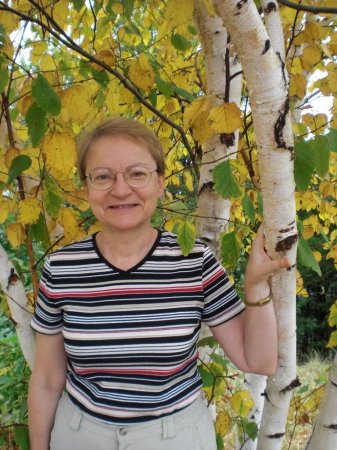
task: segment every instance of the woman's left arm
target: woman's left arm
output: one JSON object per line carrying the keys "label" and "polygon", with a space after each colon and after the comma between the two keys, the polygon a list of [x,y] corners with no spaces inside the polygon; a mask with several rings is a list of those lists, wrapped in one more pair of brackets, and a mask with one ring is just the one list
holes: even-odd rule
{"label": "woman's left arm", "polygon": [[[246,268],[244,284],[246,307],[245,311],[223,324],[210,328],[213,334],[227,355],[239,369],[247,373],[256,373],[266,375],[271,375],[276,372],[277,362],[277,327],[274,309],[272,301],[264,304],[260,302],[271,295],[270,291],[269,278],[274,272],[291,267],[291,262],[286,256],[272,261],[264,250],[264,236],[262,227],[260,227],[253,243],[249,260]],[[254,306],[247,305],[248,302]]]}

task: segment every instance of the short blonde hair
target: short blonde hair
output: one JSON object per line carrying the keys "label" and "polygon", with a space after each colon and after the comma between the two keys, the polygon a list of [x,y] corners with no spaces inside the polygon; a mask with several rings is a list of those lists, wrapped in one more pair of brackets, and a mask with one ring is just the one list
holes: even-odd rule
{"label": "short blonde hair", "polygon": [[86,160],[89,152],[94,143],[103,137],[112,136],[123,136],[145,147],[149,152],[156,164],[158,173],[164,176],[165,172],[165,161],[163,149],[161,144],[154,132],[136,120],[118,116],[104,121],[91,131],[81,133],[77,145],[77,166],[80,178],[85,180],[86,170]]}

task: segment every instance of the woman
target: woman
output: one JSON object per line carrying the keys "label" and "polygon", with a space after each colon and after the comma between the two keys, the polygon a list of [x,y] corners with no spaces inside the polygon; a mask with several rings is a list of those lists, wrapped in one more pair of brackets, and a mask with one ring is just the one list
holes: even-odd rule
{"label": "woman", "polygon": [[228,356],[241,371],[269,375],[275,372],[277,357],[276,326],[268,279],[272,272],[291,266],[287,258],[271,261],[264,252],[262,229],[258,232],[245,275],[245,304],[238,298],[225,273],[206,245],[198,241],[188,256],[184,258],[174,235],[151,227],[151,218],[164,191],[164,156],[159,142],[152,132],[138,122],[123,118],[114,118],[100,125],[83,140],[79,147],[78,166],[92,210],[101,226],[101,231],[91,237],[56,251],[46,261],[41,280],[39,297],[32,324],[36,332],[36,360],[29,387],[29,418],[31,450],[117,449],[140,450],[212,450],[216,448],[213,424],[200,393],[201,383],[197,368],[197,343],[201,320],[205,321]]}

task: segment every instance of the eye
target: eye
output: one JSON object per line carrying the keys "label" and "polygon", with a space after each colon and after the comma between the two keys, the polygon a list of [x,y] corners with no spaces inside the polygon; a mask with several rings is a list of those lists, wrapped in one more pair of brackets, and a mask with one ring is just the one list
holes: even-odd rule
{"label": "eye", "polygon": [[127,176],[132,179],[143,179],[147,177],[148,175],[148,170],[144,168],[133,168],[127,171]]}
{"label": "eye", "polygon": [[96,170],[91,173],[91,180],[94,182],[102,183],[103,182],[112,180],[113,176],[113,174],[106,170]]}

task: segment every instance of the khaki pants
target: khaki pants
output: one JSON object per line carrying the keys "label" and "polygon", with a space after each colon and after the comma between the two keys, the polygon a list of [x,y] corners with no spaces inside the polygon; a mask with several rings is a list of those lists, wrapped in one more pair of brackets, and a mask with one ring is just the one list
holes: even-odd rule
{"label": "khaki pants", "polygon": [[213,422],[204,400],[200,397],[185,409],[171,415],[142,424],[123,426],[117,426],[101,423],[82,411],[72,403],[66,394],[60,399],[56,413],[54,427],[51,435],[50,450],[57,450],[216,450],[216,440]]}

